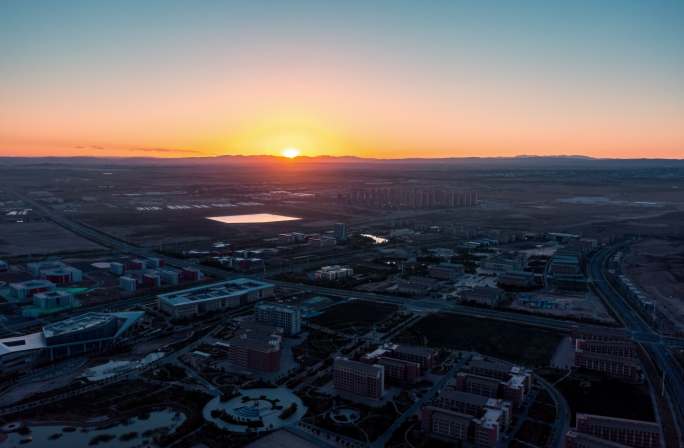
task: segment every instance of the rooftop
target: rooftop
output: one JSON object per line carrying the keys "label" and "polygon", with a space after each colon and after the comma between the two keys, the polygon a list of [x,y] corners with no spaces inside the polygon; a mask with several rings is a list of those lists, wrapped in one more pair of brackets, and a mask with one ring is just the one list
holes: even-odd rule
{"label": "rooftop", "polygon": [[54,284],[47,280],[40,279],[36,280],[29,280],[22,282],[13,283],[9,286],[16,288],[31,288],[29,289],[44,287],[54,287]]}
{"label": "rooftop", "polygon": [[337,357],[339,358],[335,358],[334,364],[334,368],[337,369],[338,367],[352,369],[357,372],[365,374],[369,376],[376,377],[378,376],[380,371],[384,370],[382,366],[369,364],[357,361],[350,360],[342,357]]}
{"label": "rooftop", "polygon": [[188,304],[203,301],[207,301],[229,297],[238,296],[273,286],[272,284],[255,280],[248,278],[238,278],[231,280],[205,285],[174,292],[159,295],[160,300],[173,305]]}
{"label": "rooftop", "polygon": [[64,334],[76,332],[103,325],[115,319],[115,315],[104,313],[96,313],[93,312],[73,317],[54,323],[47,325],[43,327],[43,333],[45,337],[52,337]]}

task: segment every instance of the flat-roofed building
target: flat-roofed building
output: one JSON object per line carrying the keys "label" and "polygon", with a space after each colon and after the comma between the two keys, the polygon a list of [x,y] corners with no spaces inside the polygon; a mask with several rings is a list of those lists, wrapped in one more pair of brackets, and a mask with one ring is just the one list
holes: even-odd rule
{"label": "flat-roofed building", "polygon": [[57,290],[53,291],[50,291],[39,293],[33,295],[33,302],[35,306],[41,309],[45,309],[65,307],[71,307],[74,303],[74,298],[72,294],[63,290]]}
{"label": "flat-roofed building", "polygon": [[441,393],[446,397],[439,397],[429,404],[421,408],[421,426],[423,431],[432,436],[451,441],[470,441],[480,447],[495,447],[510,424],[511,403],[501,400],[489,399],[475,395],[455,392],[447,390]]}
{"label": "flat-roofed building", "polygon": [[12,283],[9,286],[11,296],[22,300],[31,298],[35,294],[43,292],[55,291],[56,285],[50,281],[41,279],[39,280],[30,280],[22,282]]}
{"label": "flat-roofed building", "polygon": [[461,299],[466,302],[475,303],[488,306],[497,306],[504,300],[505,292],[499,288],[487,287],[473,287],[475,288],[461,292]]}
{"label": "flat-roofed building", "polygon": [[530,289],[537,286],[534,272],[520,271],[507,271],[498,276],[497,284],[501,286]]}
{"label": "flat-roofed building", "polygon": [[217,344],[228,352],[228,358],[231,363],[244,368],[266,372],[277,372],[280,368],[282,329],[273,326],[263,325],[252,322],[243,322],[233,337],[226,342],[222,342]]}
{"label": "flat-roofed building", "polygon": [[421,427],[424,432],[432,436],[452,441],[465,441],[469,439],[473,422],[473,416],[435,406],[422,406],[421,413]]}
{"label": "flat-roofed building", "polygon": [[641,379],[641,364],[637,356],[633,346],[630,342],[589,341],[578,339],[575,343],[574,363],[575,367],[598,371],[620,379],[636,382]]}
{"label": "flat-roofed building", "polygon": [[326,266],[322,267],[314,273],[315,278],[316,280],[333,281],[344,279],[353,276],[353,269],[347,266],[333,265],[331,266]]}
{"label": "flat-roofed building", "polygon": [[576,426],[574,432],[591,436],[608,441],[635,448],[659,448],[662,446],[661,437],[661,431],[658,423],[627,419],[616,418],[582,413],[576,413]]}
{"label": "flat-roofed building", "polygon": [[384,394],[384,366],[377,364],[369,364],[362,362],[350,360],[346,358],[339,357],[335,359],[333,366],[333,379],[335,388],[337,392],[348,393],[361,397],[368,398],[376,400],[381,398]]}
{"label": "flat-roofed building", "polygon": [[532,387],[532,373],[529,369],[501,361],[486,359],[482,357],[474,357],[463,372],[459,372],[455,379],[458,384],[456,389],[487,396],[503,398],[510,401],[516,406],[522,405]]}
{"label": "flat-roofed building", "polygon": [[429,347],[425,347],[406,344],[398,344],[393,346],[390,357],[402,360],[411,361],[418,363],[423,371],[429,370],[433,367],[437,353],[435,349]]}
{"label": "flat-roofed building", "polygon": [[231,280],[196,287],[174,292],[159,295],[160,309],[174,318],[186,318],[212,311],[218,311],[237,307],[263,299],[273,297],[275,285],[247,278],[239,278]]}
{"label": "flat-roofed building", "polygon": [[464,265],[460,264],[450,263],[440,263],[436,265],[432,265],[428,267],[428,273],[430,277],[442,280],[454,280],[464,275]]}
{"label": "flat-roofed building", "polygon": [[629,446],[592,436],[587,434],[579,433],[573,430],[569,430],[565,436],[565,447],[568,448],[629,448]]}
{"label": "flat-roofed building", "polygon": [[258,322],[283,328],[285,335],[290,336],[299,334],[301,331],[301,308],[294,306],[285,304],[269,303],[258,303],[255,308],[255,319]]}
{"label": "flat-roofed building", "polygon": [[385,377],[386,381],[390,381],[401,384],[411,384],[416,382],[421,376],[421,368],[419,363],[416,362],[381,356],[377,358],[375,363],[384,367],[385,369]]}
{"label": "flat-roofed building", "polygon": [[50,362],[58,359],[90,353],[97,353],[108,349],[124,338],[132,327],[145,314],[141,312],[100,313],[90,312],[44,326],[41,332],[34,333],[22,336],[0,339],[0,371],[6,373],[29,367],[39,362]]}

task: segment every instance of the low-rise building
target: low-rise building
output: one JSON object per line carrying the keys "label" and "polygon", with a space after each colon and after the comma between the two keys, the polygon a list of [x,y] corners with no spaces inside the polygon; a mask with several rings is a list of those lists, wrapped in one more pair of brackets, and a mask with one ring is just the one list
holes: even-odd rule
{"label": "low-rise building", "polygon": [[74,302],[74,298],[72,294],[66,291],[60,290],[55,290],[34,294],[33,297],[33,302],[35,306],[41,309],[45,309],[67,307],[73,306]]}
{"label": "low-rise building", "polygon": [[537,285],[534,273],[525,271],[508,271],[500,274],[497,280],[498,285],[502,286],[527,289],[535,287]]}
{"label": "low-rise building", "polygon": [[336,391],[376,400],[381,398],[384,394],[384,366],[377,364],[369,364],[362,362],[350,360],[346,358],[339,357],[335,359],[333,366],[333,380]]}
{"label": "low-rise building", "polygon": [[45,292],[54,291],[56,287],[55,284],[47,280],[42,279],[40,280],[30,280],[22,282],[12,283],[9,286],[11,296],[21,300],[29,299],[35,294]]}
{"label": "low-rise building", "polygon": [[119,278],[119,286],[122,291],[131,293],[136,291],[137,287],[137,282],[136,278],[128,276],[123,276]]}
{"label": "low-rise building", "polygon": [[183,318],[197,315],[212,311],[218,311],[236,307],[272,297],[274,293],[274,285],[272,284],[247,278],[239,278],[231,280],[199,286],[183,290],[159,295],[159,302],[161,310],[175,318]]}
{"label": "low-rise building", "polygon": [[316,280],[330,281],[334,281],[344,279],[353,276],[353,269],[347,266],[333,265],[331,266],[326,266],[322,267],[313,274]]}
{"label": "low-rise building", "polygon": [[497,306],[502,303],[505,297],[505,292],[499,288],[485,287],[477,287],[464,291],[461,294],[461,301],[489,306]]}
{"label": "low-rise building", "polygon": [[464,275],[464,265],[460,264],[450,263],[440,263],[436,265],[432,265],[428,267],[428,272],[429,276],[437,279],[444,280],[454,280]]}

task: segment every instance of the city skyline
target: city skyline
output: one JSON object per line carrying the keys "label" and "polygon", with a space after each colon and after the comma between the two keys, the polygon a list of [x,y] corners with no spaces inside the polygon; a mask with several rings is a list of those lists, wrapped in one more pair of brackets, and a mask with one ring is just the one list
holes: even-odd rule
{"label": "city skyline", "polygon": [[153,1],[115,5],[103,2],[7,2],[0,5],[0,50],[8,62],[0,68],[0,156],[122,156],[189,157],[227,155],[263,155],[344,156],[379,158],[494,157],[578,154],[604,158],[683,158],[684,64],[682,57],[684,4],[677,2],[547,3],[528,1],[513,5],[499,2],[476,5],[463,2],[381,2],[370,5],[359,2],[331,5],[305,1],[282,4],[218,2],[199,5]]}

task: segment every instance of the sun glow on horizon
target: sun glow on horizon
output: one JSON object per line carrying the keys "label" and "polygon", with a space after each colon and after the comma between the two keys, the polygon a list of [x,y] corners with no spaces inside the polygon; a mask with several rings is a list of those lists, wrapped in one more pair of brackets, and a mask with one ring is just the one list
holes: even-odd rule
{"label": "sun glow on horizon", "polygon": [[284,148],[281,152],[282,156],[291,159],[293,159],[299,156],[301,152],[298,148],[290,147],[286,148]]}

